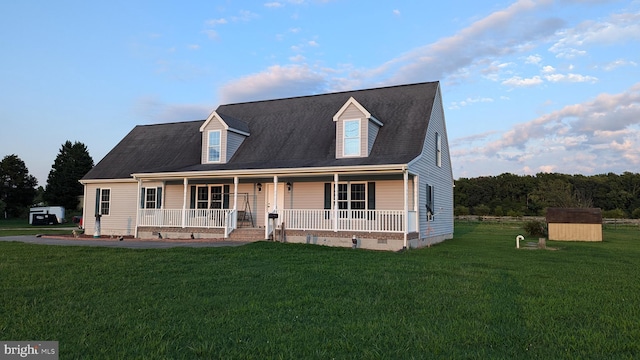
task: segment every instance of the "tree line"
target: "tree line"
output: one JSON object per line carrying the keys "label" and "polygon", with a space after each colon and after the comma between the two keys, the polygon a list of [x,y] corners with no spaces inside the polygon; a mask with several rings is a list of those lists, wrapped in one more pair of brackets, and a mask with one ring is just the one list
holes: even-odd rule
{"label": "tree line", "polygon": [[33,206],[63,206],[68,211],[72,211],[78,208],[78,196],[83,195],[83,187],[78,181],[95,165],[85,145],[79,142],[66,141],[61,147],[48,175],[46,187],[39,186],[36,178],[30,174],[24,161],[14,154],[6,155],[0,162],[0,214],[2,218],[26,218],[29,212],[29,208]]}
{"label": "tree line", "polygon": [[640,173],[625,172],[621,174],[609,173],[589,176],[554,173],[539,173],[534,176],[528,175],[523,176],[507,173],[496,176],[487,176],[472,178],[461,178],[455,181],[454,198],[455,207],[454,211],[456,215],[536,216],[544,215],[545,209],[549,207],[591,207],[602,208],[604,217],[623,218],[640,218]]}

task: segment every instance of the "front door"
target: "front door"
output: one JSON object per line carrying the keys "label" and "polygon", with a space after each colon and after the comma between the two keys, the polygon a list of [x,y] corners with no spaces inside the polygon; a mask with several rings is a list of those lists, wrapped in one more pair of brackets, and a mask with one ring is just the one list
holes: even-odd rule
{"label": "front door", "polygon": [[[274,201],[274,183],[266,183],[266,197],[265,201],[267,213],[273,212],[276,208],[276,204]],[[280,209],[284,208],[284,196],[285,188],[284,183],[277,183],[277,208]],[[278,219],[277,224],[280,225],[282,219]]]}

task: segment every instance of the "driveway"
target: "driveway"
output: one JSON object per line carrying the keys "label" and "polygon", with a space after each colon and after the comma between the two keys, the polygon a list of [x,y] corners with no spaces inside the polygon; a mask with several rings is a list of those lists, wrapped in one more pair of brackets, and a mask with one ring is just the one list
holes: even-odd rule
{"label": "driveway", "polygon": [[36,244],[49,245],[80,246],[109,247],[120,248],[145,249],[183,247],[211,247],[238,246],[246,244],[249,242],[233,241],[203,240],[190,241],[188,240],[152,240],[126,239],[122,241],[115,239],[68,239],[57,237],[39,237],[32,235],[22,235],[20,236],[10,236],[0,237],[0,241],[13,242],[13,241]]}

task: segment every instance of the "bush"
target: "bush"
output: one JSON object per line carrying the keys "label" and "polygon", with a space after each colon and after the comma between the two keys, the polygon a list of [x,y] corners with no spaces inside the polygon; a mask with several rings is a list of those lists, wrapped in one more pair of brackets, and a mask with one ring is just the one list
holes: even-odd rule
{"label": "bush", "polygon": [[533,220],[535,221],[529,221],[523,224],[523,230],[529,235],[535,237],[546,237],[548,233],[546,227],[546,223],[545,223],[541,221],[537,221]]}
{"label": "bush", "polygon": [[637,219],[639,219],[640,217],[640,208],[637,208],[633,210],[632,214],[632,218]]}
{"label": "bush", "polygon": [[469,208],[465,206],[461,205],[457,205],[454,210],[454,214],[457,216],[462,216],[469,215]]}

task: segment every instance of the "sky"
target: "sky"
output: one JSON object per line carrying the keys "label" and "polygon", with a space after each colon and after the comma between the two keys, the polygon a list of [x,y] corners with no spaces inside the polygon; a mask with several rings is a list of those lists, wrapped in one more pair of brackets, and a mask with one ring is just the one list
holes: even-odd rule
{"label": "sky", "polygon": [[221,104],[327,93],[440,80],[454,178],[498,175],[505,172],[530,176],[542,172],[591,175],[605,173],[640,172],[640,0],[621,1],[609,0],[424,1],[420,0],[387,2],[326,0],[206,1],[120,0],[101,1],[59,0],[4,1],[0,6],[0,157],[17,154],[43,187],[64,141],[84,142],[96,164],[136,125],[204,119]]}

